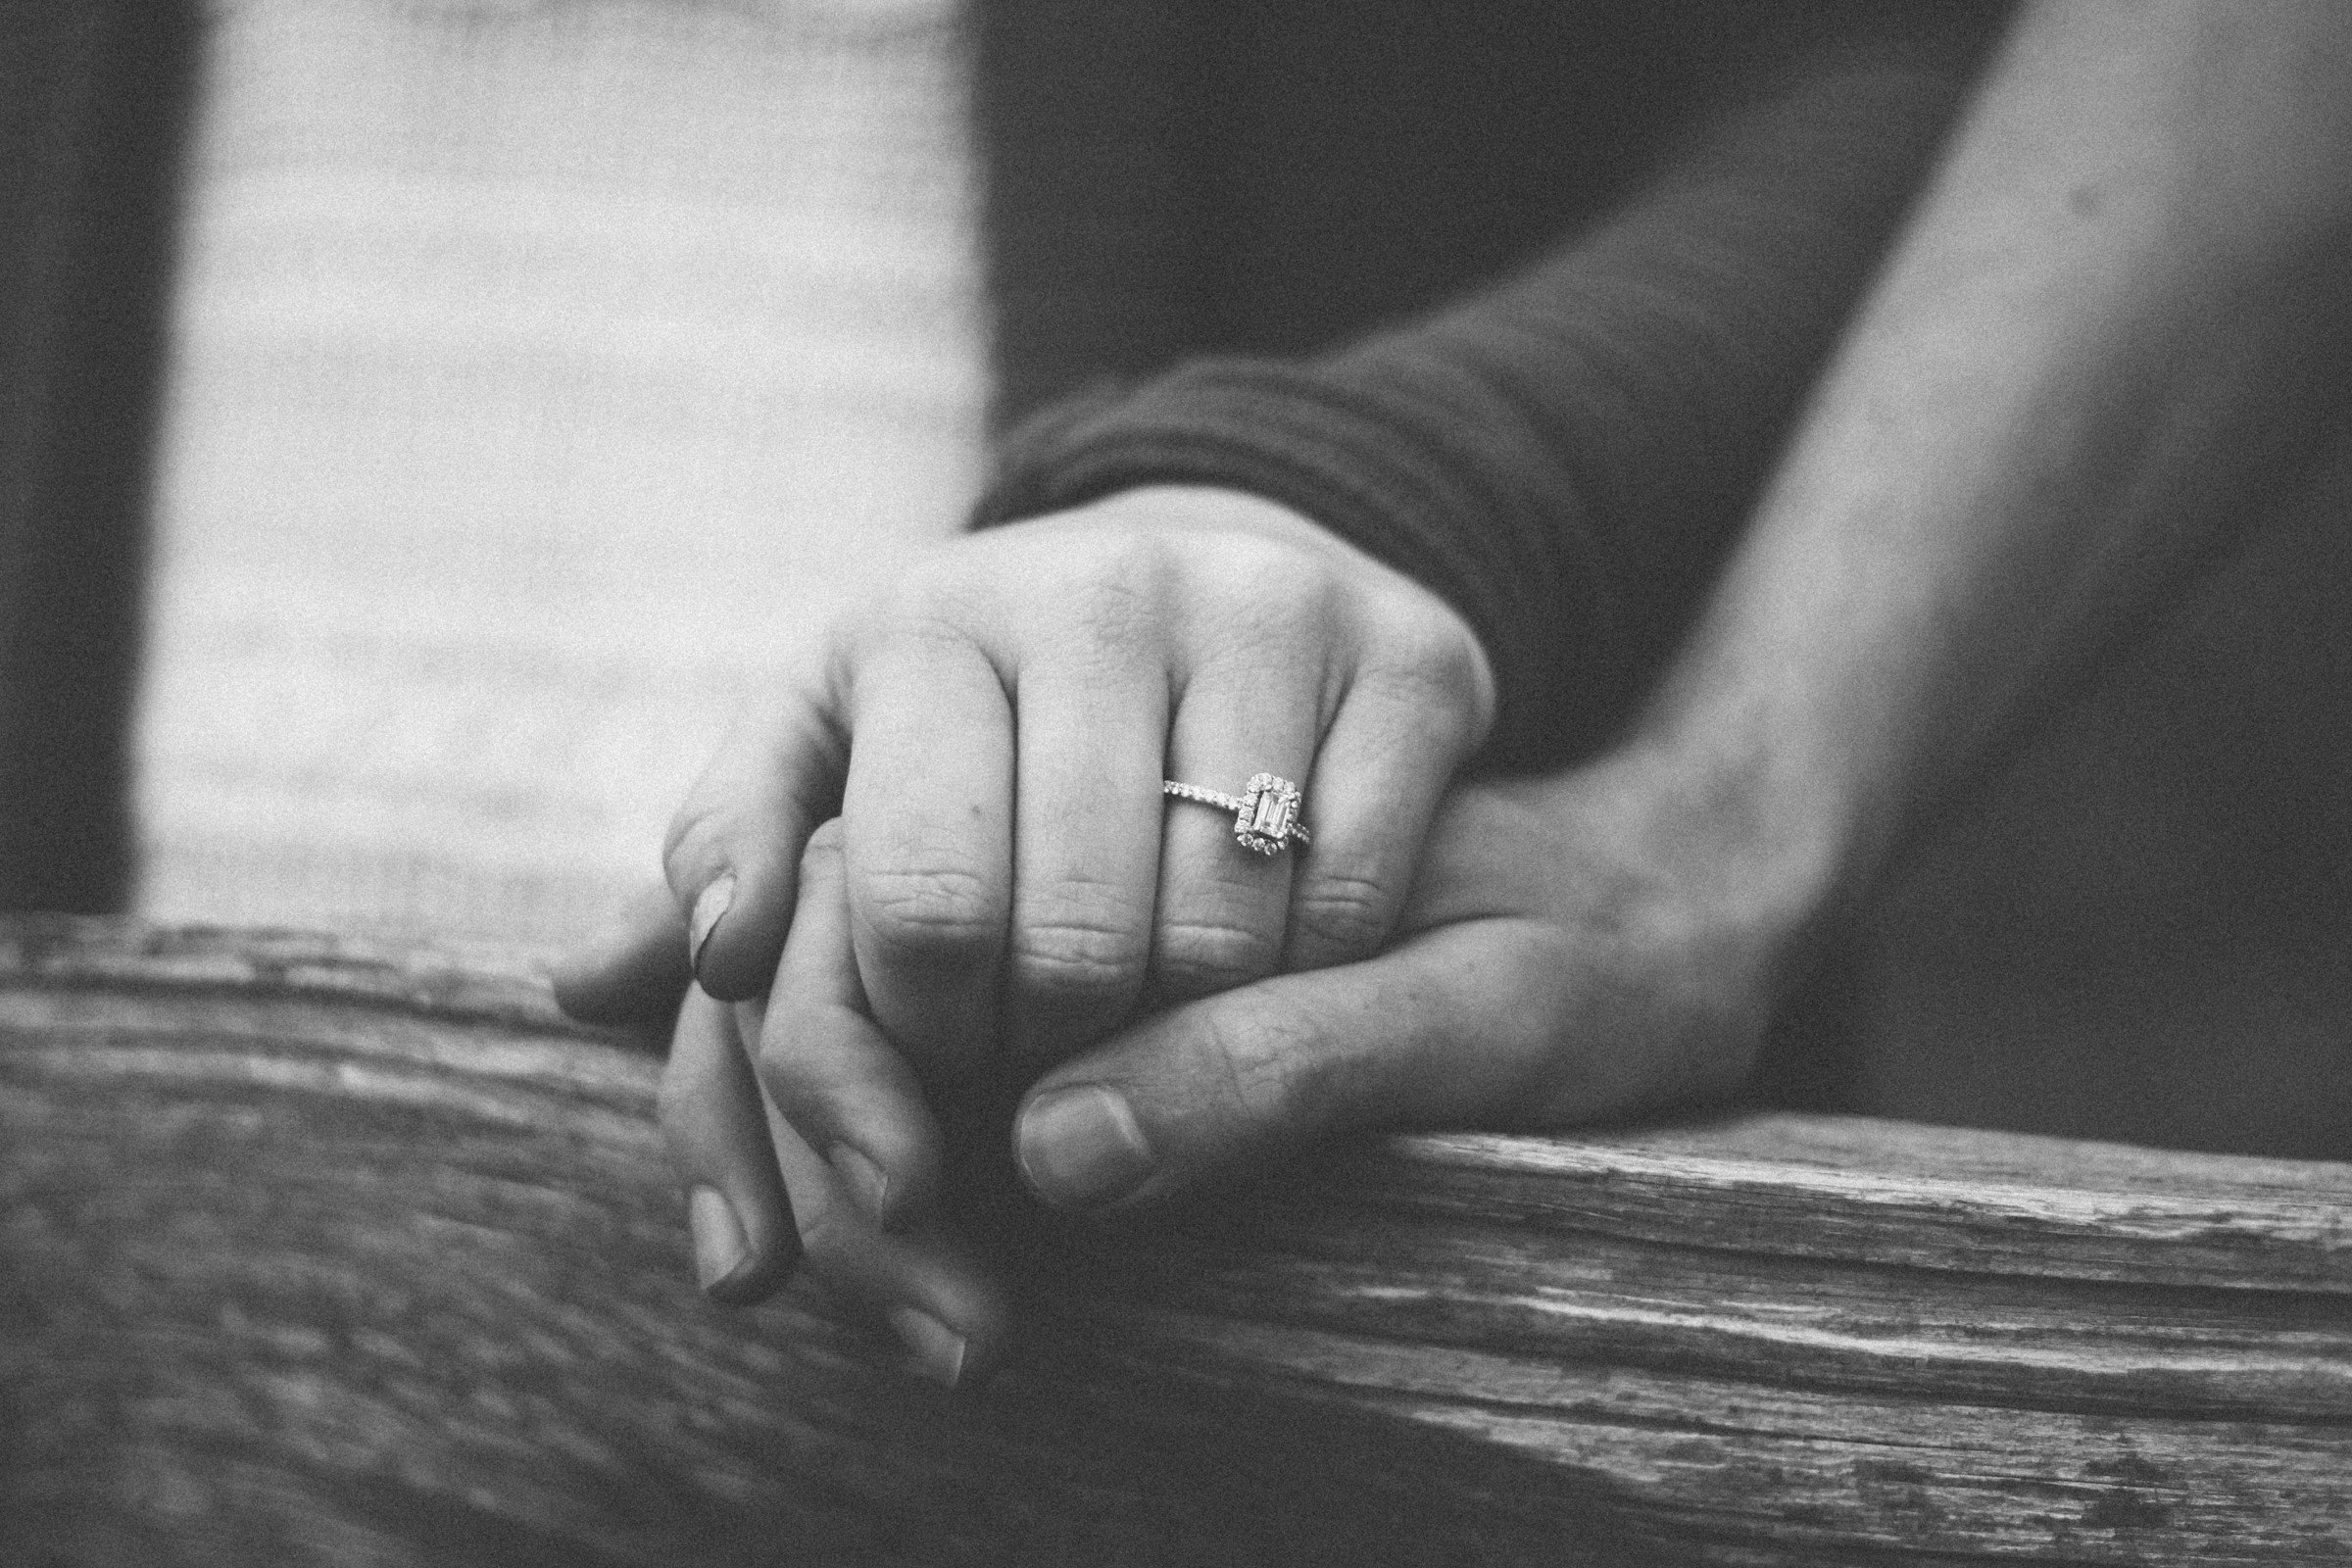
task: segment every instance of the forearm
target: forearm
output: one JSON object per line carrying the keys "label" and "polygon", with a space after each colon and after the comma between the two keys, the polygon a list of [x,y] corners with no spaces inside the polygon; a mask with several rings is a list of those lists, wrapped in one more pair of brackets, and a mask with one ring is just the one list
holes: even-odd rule
{"label": "forearm", "polygon": [[2166,587],[2260,520],[2343,421],[2352,308],[2342,261],[2352,233],[2352,14],[2330,0],[2254,7],[2178,2],[2147,6],[2041,5],[2026,18],[1964,123],[1950,157],[1828,374],[1707,614],[1648,719],[1647,742],[1758,801],[1825,888],[1854,890],[2035,698],[2162,601]]}
{"label": "forearm", "polygon": [[1793,412],[1914,191],[1975,59],[1967,37],[1928,44],[1884,39],[1795,61],[1641,196],[1525,274],[1458,307],[1305,365],[1231,361],[1192,367],[1129,394],[1063,411],[1015,443],[982,515],[991,520],[1061,508],[1116,488],[1154,481],[1220,484],[1267,495],[1306,514],[1446,595],[1481,632],[1503,678],[1505,754],[1590,747],[1657,665],[1744,513]]}

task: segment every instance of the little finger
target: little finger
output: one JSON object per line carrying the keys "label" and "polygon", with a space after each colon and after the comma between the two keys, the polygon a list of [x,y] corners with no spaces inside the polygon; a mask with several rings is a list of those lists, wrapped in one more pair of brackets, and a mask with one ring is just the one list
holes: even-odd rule
{"label": "little finger", "polygon": [[659,1090],[659,1119],[676,1170],[688,1185],[687,1207],[698,1280],[707,1297],[728,1304],[745,1304],[772,1293],[789,1275],[800,1254],[793,1208],[778,1172],[761,1095],[736,1032],[736,1020],[728,1006],[695,987],[685,999]]}
{"label": "little finger", "polygon": [[1170,738],[1167,780],[1233,801],[1232,807],[1175,795],[1166,802],[1153,938],[1152,991],[1163,1004],[1214,994],[1272,973],[1281,963],[1295,867],[1305,847],[1301,784],[1315,756],[1320,717],[1313,694],[1298,694],[1290,681],[1261,681],[1250,668],[1228,662],[1201,672],[1182,693]]}

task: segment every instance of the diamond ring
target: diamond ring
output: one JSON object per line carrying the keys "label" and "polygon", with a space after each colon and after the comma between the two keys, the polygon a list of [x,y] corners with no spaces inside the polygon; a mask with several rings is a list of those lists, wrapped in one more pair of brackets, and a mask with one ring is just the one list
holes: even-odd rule
{"label": "diamond ring", "polygon": [[1163,795],[1235,812],[1235,835],[1241,846],[1270,857],[1294,842],[1303,847],[1311,841],[1309,832],[1299,819],[1301,794],[1297,783],[1263,771],[1250,777],[1241,797],[1172,780],[1163,780]]}

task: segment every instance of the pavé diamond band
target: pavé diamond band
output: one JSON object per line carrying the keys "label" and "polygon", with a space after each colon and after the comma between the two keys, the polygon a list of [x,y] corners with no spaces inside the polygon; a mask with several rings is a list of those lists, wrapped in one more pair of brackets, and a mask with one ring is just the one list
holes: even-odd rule
{"label": "pav\u00e9 diamond band", "polygon": [[1303,847],[1310,842],[1310,834],[1299,818],[1301,795],[1298,784],[1267,772],[1251,776],[1240,797],[1173,780],[1163,780],[1163,795],[1234,812],[1236,841],[1250,850],[1270,857],[1294,842]]}

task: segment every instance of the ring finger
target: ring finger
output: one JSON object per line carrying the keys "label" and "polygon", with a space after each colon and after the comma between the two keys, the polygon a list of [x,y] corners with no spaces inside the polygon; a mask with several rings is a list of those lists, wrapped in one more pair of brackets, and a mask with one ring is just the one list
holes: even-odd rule
{"label": "ring finger", "polygon": [[[1211,995],[1273,973],[1282,959],[1295,860],[1302,849],[1294,837],[1272,853],[1256,853],[1236,836],[1236,810],[1191,799],[1169,798],[1166,802],[1150,982],[1155,1002],[1166,1004]],[[1169,740],[1167,779],[1240,801],[1252,778],[1263,773],[1301,791],[1316,752],[1320,716],[1311,704],[1272,696],[1254,664],[1250,669],[1210,668],[1189,683],[1180,700]],[[1279,827],[1281,808],[1271,799],[1259,825]]]}

